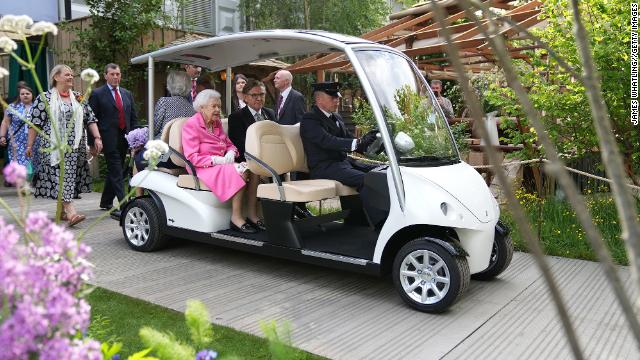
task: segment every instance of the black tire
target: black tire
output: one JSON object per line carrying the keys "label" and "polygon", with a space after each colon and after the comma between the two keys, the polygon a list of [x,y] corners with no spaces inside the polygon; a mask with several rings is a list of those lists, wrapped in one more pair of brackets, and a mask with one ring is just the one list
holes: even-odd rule
{"label": "black tire", "polygon": [[123,215],[122,226],[124,236],[129,246],[136,251],[149,252],[157,250],[165,246],[169,237],[164,232],[163,216],[151,198],[140,198],[133,201],[127,208]]}
{"label": "black tire", "polygon": [[496,230],[495,232],[493,245],[489,265],[486,269],[481,272],[470,275],[473,280],[488,281],[493,279],[504,271],[509,266],[513,256],[514,249],[512,240],[509,234],[502,234]]}
{"label": "black tire", "polygon": [[[423,312],[438,313],[445,311],[458,300],[468,287],[470,280],[470,274],[466,257],[452,256],[442,245],[423,239],[417,239],[406,244],[399,250],[394,259],[392,275],[395,287],[403,301],[413,308]],[[423,268],[419,270],[409,258],[409,254],[414,254],[414,258]],[[417,274],[416,277],[401,275],[402,270]],[[438,265],[442,260],[443,264],[433,272],[433,265]],[[443,277],[449,280],[449,284],[439,281]],[[424,258],[425,250],[429,258],[426,264]],[[434,287],[441,293],[441,297],[437,296]]]}

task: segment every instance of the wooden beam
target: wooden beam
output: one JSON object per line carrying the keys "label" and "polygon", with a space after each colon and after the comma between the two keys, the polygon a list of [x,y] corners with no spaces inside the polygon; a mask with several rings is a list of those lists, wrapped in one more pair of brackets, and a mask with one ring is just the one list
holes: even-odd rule
{"label": "wooden beam", "polygon": [[304,73],[316,71],[321,70],[325,70],[337,68],[344,66],[350,63],[347,59],[343,61],[338,61],[327,63],[320,63],[318,64],[305,66],[289,70],[290,72],[295,73]]}
{"label": "wooden beam", "polygon": [[[404,52],[407,56],[411,57],[421,55],[437,53],[446,51],[446,44],[442,43],[424,47],[405,50]],[[454,42],[453,44],[458,47],[459,50],[466,49],[475,48],[485,43],[487,41],[483,38],[481,39],[471,39]]]}

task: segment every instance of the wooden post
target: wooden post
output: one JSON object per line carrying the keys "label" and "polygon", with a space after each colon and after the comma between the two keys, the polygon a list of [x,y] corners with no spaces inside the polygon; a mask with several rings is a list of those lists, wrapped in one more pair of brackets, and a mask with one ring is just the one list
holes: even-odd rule
{"label": "wooden post", "polygon": [[317,70],[316,75],[317,73],[317,82],[324,82],[325,80],[325,75],[324,70]]}

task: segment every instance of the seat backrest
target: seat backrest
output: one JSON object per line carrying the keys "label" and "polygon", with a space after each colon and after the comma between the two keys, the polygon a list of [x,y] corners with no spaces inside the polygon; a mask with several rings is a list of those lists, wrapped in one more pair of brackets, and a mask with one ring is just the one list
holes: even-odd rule
{"label": "seat backrest", "polygon": [[[169,130],[168,141],[168,145],[183,155],[182,136],[182,128],[186,122],[190,118],[186,117],[182,117],[171,120],[171,126]],[[170,156],[171,161],[176,165],[182,167],[186,167],[186,163],[184,161],[174,154]]]}
{"label": "seat backrest", "polygon": [[161,133],[160,140],[161,140],[166,143],[169,144],[169,139],[170,129],[173,124],[178,118],[177,119],[173,119],[166,123],[165,124],[163,128]]}
{"label": "seat backrest", "polygon": [[[305,154],[300,135],[300,125],[281,125],[272,121],[260,121],[253,124],[247,129],[245,147],[246,151],[266,163],[275,170],[278,174],[282,174],[294,171],[308,172]],[[264,176],[272,176],[269,172],[254,161],[247,158],[247,163],[250,170],[254,173]]]}

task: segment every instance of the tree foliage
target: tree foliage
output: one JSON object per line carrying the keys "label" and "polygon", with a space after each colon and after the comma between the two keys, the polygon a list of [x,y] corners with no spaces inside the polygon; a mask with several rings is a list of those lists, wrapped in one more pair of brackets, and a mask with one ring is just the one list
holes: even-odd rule
{"label": "tree foliage", "polygon": [[[630,120],[630,74],[628,45],[630,40],[630,15],[628,2],[621,0],[593,0],[581,3],[585,26],[589,34],[594,60],[600,75],[602,88],[613,126],[629,174],[638,174],[640,170],[640,133]],[[531,65],[519,66],[522,83],[529,88],[531,98],[535,105],[541,112],[549,133],[555,141],[561,152],[569,156],[577,157],[597,149],[598,143],[584,86],[569,73],[565,71],[543,50],[538,50],[531,53],[532,60]],[[538,31],[538,35],[546,42],[578,72],[582,74],[582,70],[573,34],[573,19],[566,0],[546,0],[543,9],[543,16],[547,22],[547,26]],[[490,105],[502,108],[502,115],[518,116],[524,120],[524,128],[528,128],[521,109],[511,89],[497,84],[492,84],[485,96]]]}
{"label": "tree foliage", "polygon": [[[141,51],[140,39],[157,27],[169,24],[173,20],[163,12],[163,0],[86,0],[91,16],[91,26],[85,29],[77,29],[78,40],[73,43],[73,49],[83,55],[85,63],[78,65],[96,68],[100,72],[107,63],[117,63],[121,68],[123,75],[123,86],[131,88],[133,84],[139,82],[144,74],[140,72],[129,71],[129,61],[134,54]],[[141,49],[147,51],[153,49]]]}
{"label": "tree foliage", "polygon": [[328,0],[322,1],[300,0],[240,0],[240,10],[244,17],[247,30],[271,29],[276,28],[310,29],[325,30],[345,34],[358,36],[382,25],[391,10],[385,0],[371,0],[367,1],[355,0]]}

